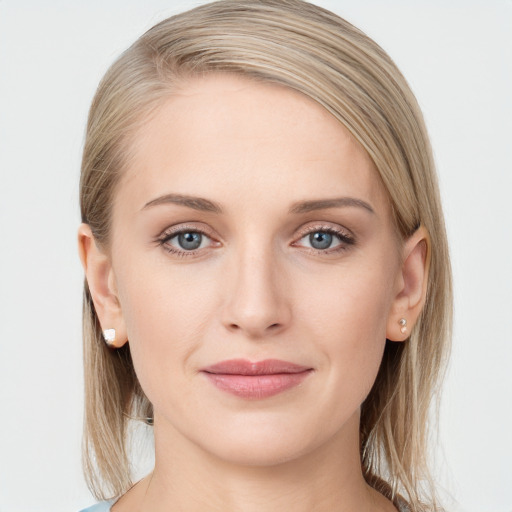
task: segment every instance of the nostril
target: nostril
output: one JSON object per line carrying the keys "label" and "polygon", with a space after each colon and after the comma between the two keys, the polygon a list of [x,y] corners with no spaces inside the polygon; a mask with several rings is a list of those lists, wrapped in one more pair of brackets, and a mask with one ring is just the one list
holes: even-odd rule
{"label": "nostril", "polygon": [[[272,330],[272,331],[280,329],[281,323],[274,323],[266,327],[264,330],[268,332],[268,331]],[[230,323],[228,327],[229,329],[234,331],[242,329],[242,327],[238,324],[234,323]]]}

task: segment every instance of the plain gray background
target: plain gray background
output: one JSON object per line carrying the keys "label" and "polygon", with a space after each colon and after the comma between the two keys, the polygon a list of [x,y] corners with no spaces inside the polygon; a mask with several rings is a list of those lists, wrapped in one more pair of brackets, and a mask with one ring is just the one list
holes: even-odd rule
{"label": "plain gray background", "polygon": [[[144,31],[163,18],[202,2],[162,0],[79,0],[70,1],[0,0],[0,408],[0,512],[71,512],[94,502],[84,485],[80,468],[80,442],[82,418],[81,307],[82,272],[76,250],[79,166],[87,111],[98,81],[112,60]],[[369,34],[391,55],[408,79],[423,108],[435,152],[452,251],[456,299],[454,350],[441,409],[440,446],[435,452],[439,485],[457,501],[449,506],[453,512],[512,512],[512,368],[512,140],[512,4],[511,0],[404,1],[334,0],[316,2],[344,17]]]}

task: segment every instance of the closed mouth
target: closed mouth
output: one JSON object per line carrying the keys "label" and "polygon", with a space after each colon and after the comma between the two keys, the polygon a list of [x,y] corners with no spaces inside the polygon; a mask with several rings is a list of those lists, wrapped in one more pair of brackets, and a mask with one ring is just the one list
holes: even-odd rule
{"label": "closed mouth", "polygon": [[247,399],[261,399],[276,395],[298,385],[309,375],[313,372],[313,368],[281,360],[271,359],[256,362],[240,359],[235,359],[220,362],[202,369],[201,371],[217,388],[239,397]]}

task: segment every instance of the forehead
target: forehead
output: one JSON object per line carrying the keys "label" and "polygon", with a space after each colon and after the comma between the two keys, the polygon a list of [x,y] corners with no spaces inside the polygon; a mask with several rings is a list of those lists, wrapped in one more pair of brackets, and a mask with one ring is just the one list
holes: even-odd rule
{"label": "forehead", "polygon": [[325,109],[306,96],[283,86],[255,81],[233,75],[211,75],[186,81],[163,102],[154,114],[143,123],[132,140],[131,157],[120,186],[121,196],[129,195],[131,203],[141,208],[146,201],[164,193],[193,194],[223,201],[244,203],[262,193],[280,202],[338,195],[355,195],[386,207],[387,195],[370,157],[344,126]]}

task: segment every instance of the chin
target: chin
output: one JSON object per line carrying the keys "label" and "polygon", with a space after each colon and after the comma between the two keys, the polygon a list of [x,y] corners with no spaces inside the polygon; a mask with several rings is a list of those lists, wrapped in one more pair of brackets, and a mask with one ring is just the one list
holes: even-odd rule
{"label": "chin", "polygon": [[[343,420],[338,423],[326,421],[311,422],[309,418],[304,423],[297,418],[278,421],[274,418],[260,418],[259,422],[255,421],[251,424],[225,425],[209,431],[208,438],[203,438],[199,444],[203,450],[207,451],[214,457],[227,463],[243,466],[254,467],[270,467],[285,464],[320,452],[323,448],[337,450],[341,448],[339,442],[346,438],[346,431]],[[350,432],[355,429],[355,439],[358,439],[358,421],[349,427]]]}
{"label": "chin", "polygon": [[203,447],[209,450],[212,455],[225,462],[239,466],[258,467],[272,467],[287,463],[295,460],[314,450],[315,447],[304,443],[303,438],[301,441],[288,438],[284,440],[284,436],[275,436],[272,438],[263,438],[247,440],[231,440],[223,445],[216,445],[215,448],[209,447]]}

